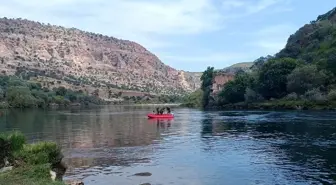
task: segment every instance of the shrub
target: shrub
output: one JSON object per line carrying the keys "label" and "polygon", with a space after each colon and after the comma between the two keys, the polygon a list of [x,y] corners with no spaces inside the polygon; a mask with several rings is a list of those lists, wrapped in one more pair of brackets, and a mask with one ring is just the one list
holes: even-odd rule
{"label": "shrub", "polygon": [[15,133],[2,133],[0,136],[0,167],[4,165],[3,163],[5,158],[6,158],[10,161],[13,161],[13,153],[18,151],[22,149],[26,141],[24,136],[23,134],[18,132],[13,132]]}
{"label": "shrub", "polygon": [[64,101],[64,97],[62,96],[55,96],[54,98],[53,96],[53,100],[56,104],[60,105],[63,105]]}
{"label": "shrub", "polygon": [[253,90],[249,88],[246,88],[246,91],[244,95],[245,101],[247,102],[262,101],[263,99],[263,97],[259,94]]}
{"label": "shrub", "polygon": [[1,87],[0,85],[0,100],[1,102],[4,98],[4,92],[2,88]]}
{"label": "shrub", "polygon": [[22,133],[18,132],[14,132],[14,133],[9,134],[7,138],[10,143],[11,147],[12,152],[13,151],[17,151],[22,149],[24,144],[26,143],[26,139],[24,135]]}
{"label": "shrub", "polygon": [[12,107],[16,108],[35,107],[36,105],[36,100],[32,95],[28,87],[22,86],[12,86],[14,87],[9,87],[7,91],[7,98],[6,96],[9,105]]}
{"label": "shrub", "polygon": [[287,96],[283,98],[284,100],[289,101],[294,101],[299,99],[298,95],[294,92],[287,95]]}
{"label": "shrub", "polygon": [[0,102],[0,109],[7,109],[9,106],[7,102]]}
{"label": "shrub", "polygon": [[322,71],[318,71],[317,67],[314,65],[306,65],[308,66],[299,67],[293,70],[292,73],[287,76],[288,83],[287,84],[287,90],[290,92],[294,92],[299,94],[303,94],[310,89],[317,88],[324,85],[326,83],[327,75]]}
{"label": "shrub", "polygon": [[56,143],[50,142],[41,142],[36,144],[24,145],[23,149],[20,152],[16,153],[16,158],[23,160],[26,163],[34,165],[39,164],[47,164],[45,163],[55,164],[60,163],[63,157],[61,153],[61,149],[58,147]]}
{"label": "shrub", "polygon": [[332,101],[336,101],[336,90],[331,90],[328,94],[328,100]]}
{"label": "shrub", "polygon": [[325,101],[327,99],[325,95],[317,88],[315,88],[313,89],[308,91],[304,94],[304,98],[307,100],[314,101]]}

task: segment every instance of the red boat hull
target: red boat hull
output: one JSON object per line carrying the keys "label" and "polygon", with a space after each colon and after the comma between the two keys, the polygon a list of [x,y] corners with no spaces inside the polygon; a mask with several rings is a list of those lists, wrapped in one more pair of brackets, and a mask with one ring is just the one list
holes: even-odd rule
{"label": "red boat hull", "polygon": [[172,114],[148,114],[148,116],[147,114],[148,118],[174,118],[174,115]]}

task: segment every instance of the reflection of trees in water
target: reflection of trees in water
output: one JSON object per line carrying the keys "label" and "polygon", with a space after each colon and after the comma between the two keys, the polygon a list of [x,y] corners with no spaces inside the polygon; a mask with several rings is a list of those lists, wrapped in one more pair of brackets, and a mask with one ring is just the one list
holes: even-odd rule
{"label": "reflection of trees in water", "polygon": [[[47,140],[52,140],[57,142],[62,145],[64,152],[67,157],[76,156],[77,149],[81,149],[86,150],[90,153],[118,147],[142,146],[152,144],[154,140],[160,139],[156,124],[149,124],[145,114],[134,111],[137,110],[143,110],[144,113],[149,111],[142,107],[120,106],[105,107],[90,109],[76,109],[51,111],[35,110],[19,111],[15,110],[8,113],[5,119],[1,120],[0,124],[5,123],[7,128],[17,128],[26,134],[30,141]],[[91,161],[90,157],[84,156],[77,159],[77,162],[87,165],[87,163],[95,163],[100,160],[116,162],[112,160],[105,160],[103,156]],[[153,150],[146,150],[145,153],[149,154]],[[114,153],[117,155],[125,155],[121,153]],[[165,127],[171,126],[169,122]],[[111,158],[118,158],[118,156],[112,156]],[[134,155],[134,161],[138,156]],[[146,155],[139,152],[139,155]]]}
{"label": "reflection of trees in water", "polygon": [[244,123],[226,122],[225,121],[225,120],[214,119],[210,117],[209,117],[202,120],[202,130],[201,134],[203,137],[206,136],[212,136],[221,135],[224,133],[228,133],[233,134],[237,132],[246,132],[246,124]]}
{"label": "reflection of trees in water", "polygon": [[[201,136],[205,138],[210,138],[217,135],[234,136],[247,135],[262,146],[266,152],[271,152],[273,157],[277,158],[277,164],[288,163],[299,167],[305,169],[301,174],[297,169],[287,169],[290,170],[297,171],[296,173],[301,178],[324,184],[331,184],[336,183],[336,126],[335,128],[336,121],[313,121],[309,120],[305,121],[295,121],[295,120],[284,122],[272,122],[272,120],[263,123],[253,122],[249,122],[249,120],[233,122],[227,122],[224,120],[214,119],[213,117],[209,117],[202,120],[202,125]],[[213,144],[205,139],[204,142],[209,145]],[[329,179],[329,182],[324,181]]]}

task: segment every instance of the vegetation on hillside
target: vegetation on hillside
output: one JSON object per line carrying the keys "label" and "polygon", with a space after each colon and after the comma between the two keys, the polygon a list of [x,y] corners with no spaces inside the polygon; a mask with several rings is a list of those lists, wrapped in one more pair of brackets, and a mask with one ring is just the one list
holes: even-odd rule
{"label": "vegetation on hillside", "polygon": [[58,168],[62,165],[61,161],[63,156],[59,147],[55,143],[51,142],[42,142],[34,144],[27,144],[25,137],[20,133],[16,132],[14,133],[2,133],[0,136],[0,168],[7,166],[14,166],[13,170],[8,171],[0,174],[0,184],[13,185],[25,184],[26,185],[60,185],[64,184],[60,181],[53,182],[50,175],[50,170],[56,171],[61,172],[59,171],[65,172],[65,166]]}
{"label": "vegetation on hillside", "polygon": [[29,82],[15,76],[0,76],[0,105],[3,108],[9,107],[12,108],[26,108],[39,107],[44,108],[54,104],[62,106],[66,106],[72,103],[90,104],[88,103],[97,104],[101,104],[106,103],[98,97],[84,94],[82,91],[74,91],[67,89],[63,87],[55,88],[51,90],[47,88],[42,88],[41,84]]}
{"label": "vegetation on hillside", "polygon": [[177,103],[181,103],[183,100],[183,96],[179,95],[158,95],[154,96],[124,96],[123,99],[123,104],[156,104]]}
{"label": "vegetation on hillside", "polygon": [[[221,92],[213,97],[209,90],[211,78],[202,78],[203,83],[202,88],[204,92],[203,101],[208,102],[212,98],[216,101],[211,105],[205,102],[202,107],[210,107],[247,108],[331,108],[335,108],[336,101],[336,8],[323,15],[320,15],[316,21],[313,21],[300,29],[288,39],[287,46],[274,56],[261,57],[255,61],[250,71],[237,73],[235,79],[225,84]],[[205,72],[209,72],[210,66]]]}
{"label": "vegetation on hillside", "polygon": [[335,100],[336,88],[336,81],[335,77],[336,73],[336,32],[335,11],[333,10],[326,14],[319,16],[318,20],[306,25],[289,38],[286,47],[273,57],[262,58],[257,60],[252,72],[239,74],[230,82],[225,85],[222,91],[218,96],[218,106],[243,102],[248,103],[263,102],[272,100],[273,104],[281,105],[281,102],[287,102],[288,108],[313,108],[318,105],[324,105],[327,107],[332,107]]}
{"label": "vegetation on hillside", "polygon": [[183,103],[182,106],[189,107],[202,107],[203,91],[200,89],[196,91],[187,96],[183,99]]}

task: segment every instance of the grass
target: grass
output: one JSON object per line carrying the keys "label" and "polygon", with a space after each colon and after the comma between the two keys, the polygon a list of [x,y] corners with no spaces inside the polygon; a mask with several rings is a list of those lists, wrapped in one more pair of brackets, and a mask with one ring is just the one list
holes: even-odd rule
{"label": "grass", "polygon": [[65,185],[61,182],[53,182],[51,179],[50,171],[53,165],[60,163],[63,157],[61,150],[56,143],[52,142],[41,142],[34,144],[26,144],[26,140],[23,134],[19,132],[15,132],[11,133],[1,133],[0,136],[0,155],[1,160],[8,158],[12,166],[14,166],[14,169],[10,171],[4,173],[0,173],[0,185]]}
{"label": "grass", "polygon": [[16,168],[11,171],[3,173],[0,173],[0,185],[64,185],[64,183],[62,182],[56,182],[58,181],[53,182],[50,177],[49,172],[50,168],[48,164],[45,164],[41,165],[25,166],[17,168]]}

